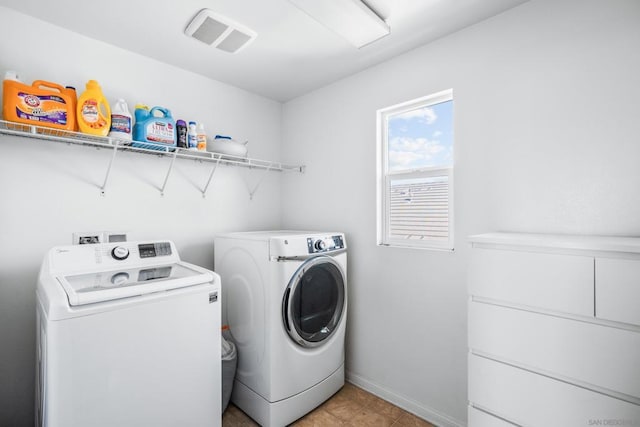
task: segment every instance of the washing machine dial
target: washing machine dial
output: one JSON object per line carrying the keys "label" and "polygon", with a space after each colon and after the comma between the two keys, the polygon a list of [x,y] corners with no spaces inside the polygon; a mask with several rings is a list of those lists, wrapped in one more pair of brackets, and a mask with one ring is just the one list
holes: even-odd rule
{"label": "washing machine dial", "polygon": [[111,252],[112,257],[117,260],[123,260],[127,258],[129,258],[128,257],[130,253],[128,249],[124,247],[120,246],[115,246]]}
{"label": "washing machine dial", "polygon": [[326,239],[320,239],[316,240],[315,245],[314,245],[317,250],[321,251],[334,248],[335,244],[335,243],[332,238],[328,238]]}
{"label": "washing machine dial", "polygon": [[111,277],[111,283],[115,286],[121,286],[125,284],[131,276],[126,272],[118,272]]}

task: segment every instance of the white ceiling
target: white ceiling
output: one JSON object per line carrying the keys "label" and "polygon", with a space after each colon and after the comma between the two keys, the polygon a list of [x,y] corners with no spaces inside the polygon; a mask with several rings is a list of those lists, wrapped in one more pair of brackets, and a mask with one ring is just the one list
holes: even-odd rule
{"label": "white ceiling", "polygon": [[[173,1],[129,0],[111,0],[104,2],[69,0],[44,1],[40,0],[0,0],[0,5],[8,7],[79,33],[256,93],[280,101],[289,100],[441,37],[481,21],[527,1],[523,0],[365,0],[391,26],[391,34],[359,50],[318,23],[286,0],[187,0]],[[253,43],[236,54],[230,54],[187,37],[182,33],[195,14],[203,8],[209,8],[257,31],[258,37]]]}

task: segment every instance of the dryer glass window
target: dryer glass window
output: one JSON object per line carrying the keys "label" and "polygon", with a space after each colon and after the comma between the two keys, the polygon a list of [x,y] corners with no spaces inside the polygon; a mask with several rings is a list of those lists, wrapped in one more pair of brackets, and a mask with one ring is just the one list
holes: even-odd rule
{"label": "dryer glass window", "polygon": [[317,345],[329,337],[338,326],[343,312],[345,296],[345,289],[343,276],[341,271],[330,258],[323,257],[319,263],[318,258],[310,260],[314,265],[302,267],[292,281],[287,292],[284,309],[285,323],[289,333],[296,343],[306,346],[313,346]]}

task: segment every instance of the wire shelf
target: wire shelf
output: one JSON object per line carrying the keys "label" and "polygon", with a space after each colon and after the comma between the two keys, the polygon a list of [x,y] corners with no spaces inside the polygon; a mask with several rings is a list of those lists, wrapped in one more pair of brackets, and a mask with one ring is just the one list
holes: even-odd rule
{"label": "wire shelf", "polygon": [[[102,196],[104,195],[113,163],[117,152],[133,152],[172,158],[171,162],[160,191],[163,196],[167,182],[172,171],[175,159],[186,159],[209,163],[214,163],[208,179],[202,190],[203,197],[205,197],[215,171],[219,164],[242,167],[252,169],[263,169],[265,173],[270,171],[283,172],[304,172],[304,165],[292,165],[279,162],[230,155],[212,152],[190,150],[181,148],[167,147],[159,147],[162,149],[151,149],[131,146],[132,141],[115,138],[95,136],[76,132],[0,120],[0,135],[4,135],[29,138],[112,150],[112,155],[106,171],[104,182],[100,188]],[[264,177],[263,175],[259,182],[249,189],[249,197],[253,197]]]}
{"label": "wire shelf", "polygon": [[289,171],[296,172],[304,172],[304,165],[293,165],[272,161],[243,157],[234,156],[212,152],[202,152],[179,148],[167,147],[163,150],[148,149],[130,146],[131,141],[114,138],[89,135],[82,133],[24,124],[5,121],[0,120],[0,134],[31,138],[50,141],[104,148],[116,148],[121,151],[137,152],[155,155],[188,159],[260,169],[268,169],[272,171],[285,172]]}

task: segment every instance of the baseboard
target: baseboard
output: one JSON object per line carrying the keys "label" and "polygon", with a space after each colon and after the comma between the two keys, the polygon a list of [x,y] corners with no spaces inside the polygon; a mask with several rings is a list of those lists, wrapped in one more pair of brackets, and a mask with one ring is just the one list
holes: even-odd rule
{"label": "baseboard", "polygon": [[392,403],[397,406],[439,427],[466,427],[466,423],[439,412],[434,409],[425,406],[376,384],[362,377],[347,370],[345,373],[345,379],[349,382],[364,389],[369,392]]}

